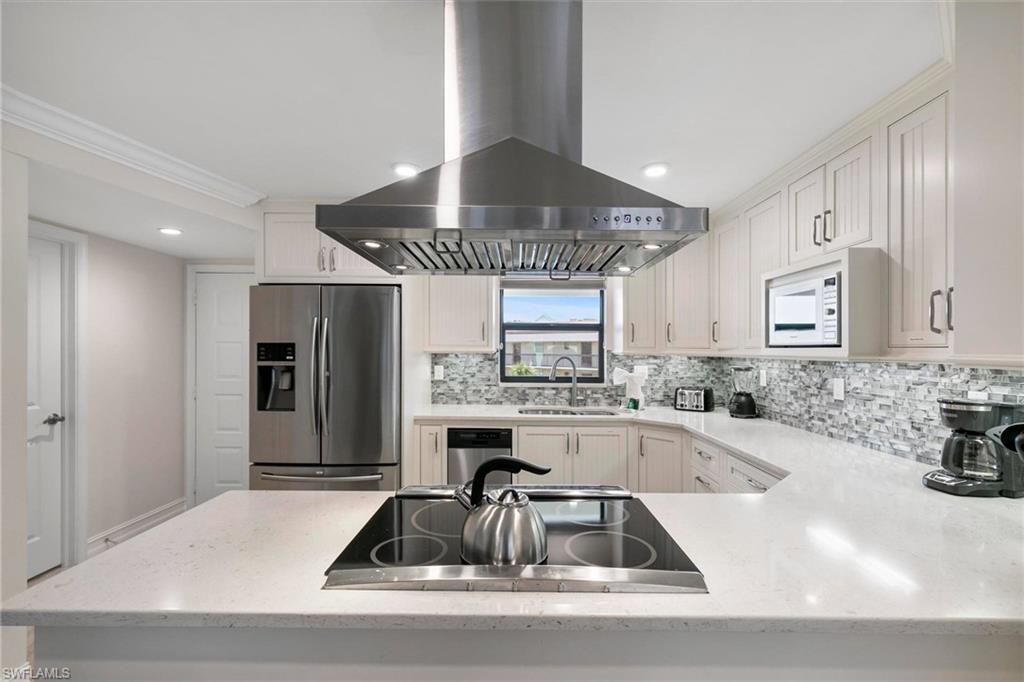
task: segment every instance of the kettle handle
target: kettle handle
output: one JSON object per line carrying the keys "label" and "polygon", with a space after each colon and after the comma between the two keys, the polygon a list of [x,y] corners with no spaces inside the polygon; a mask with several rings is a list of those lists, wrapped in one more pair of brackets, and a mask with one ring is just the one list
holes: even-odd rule
{"label": "kettle handle", "polygon": [[550,467],[545,467],[534,464],[520,458],[508,456],[497,456],[486,460],[478,466],[473,477],[470,499],[471,506],[478,506],[482,501],[486,476],[493,471],[503,471],[511,473],[518,473],[522,471],[540,475],[546,474],[551,471]]}

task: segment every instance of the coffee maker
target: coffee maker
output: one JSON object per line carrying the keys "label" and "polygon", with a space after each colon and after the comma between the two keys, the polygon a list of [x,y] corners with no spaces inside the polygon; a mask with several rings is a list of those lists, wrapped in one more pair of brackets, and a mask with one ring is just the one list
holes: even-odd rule
{"label": "coffee maker", "polygon": [[[941,463],[943,468],[925,473],[922,480],[925,486],[955,495],[1024,497],[1024,454],[1017,450],[1015,442],[1018,432],[1011,427],[1023,419],[1022,407],[1015,404],[995,401],[975,401],[955,399],[939,399],[939,410],[942,423],[953,430],[943,444]],[[1005,444],[1004,433],[1009,437],[1010,447]]]}
{"label": "coffee maker", "polygon": [[757,405],[752,395],[755,386],[754,375],[754,368],[750,366],[742,366],[731,366],[733,377],[734,393],[728,405],[730,416],[738,418],[754,418],[758,417]]}

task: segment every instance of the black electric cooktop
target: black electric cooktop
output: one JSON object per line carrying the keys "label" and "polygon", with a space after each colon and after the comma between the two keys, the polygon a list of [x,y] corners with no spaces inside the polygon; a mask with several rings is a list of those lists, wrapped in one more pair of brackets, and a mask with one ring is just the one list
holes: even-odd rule
{"label": "black electric cooktop", "polygon": [[703,578],[696,566],[639,499],[566,499],[534,502],[547,526],[548,558],[542,565],[521,567],[470,566],[461,559],[461,529],[467,512],[459,502],[449,499],[411,499],[389,497],[329,567],[326,588],[551,591],[707,592]]}

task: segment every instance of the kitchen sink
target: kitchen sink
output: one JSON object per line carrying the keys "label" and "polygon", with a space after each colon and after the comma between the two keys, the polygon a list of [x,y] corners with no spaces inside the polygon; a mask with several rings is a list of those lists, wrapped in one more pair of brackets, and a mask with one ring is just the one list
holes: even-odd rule
{"label": "kitchen sink", "polygon": [[525,415],[541,415],[564,416],[613,416],[619,414],[617,410],[607,409],[569,408],[520,408],[519,413]]}

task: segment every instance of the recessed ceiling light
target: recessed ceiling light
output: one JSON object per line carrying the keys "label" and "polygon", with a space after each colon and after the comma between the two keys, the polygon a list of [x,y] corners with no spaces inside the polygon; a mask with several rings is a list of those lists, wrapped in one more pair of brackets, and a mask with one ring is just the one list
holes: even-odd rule
{"label": "recessed ceiling light", "polygon": [[183,234],[183,231],[179,228],[171,226],[162,227],[157,230],[161,233],[166,236],[179,236]]}
{"label": "recessed ceiling light", "polygon": [[394,266],[396,270],[402,271],[410,269],[408,265],[400,264],[399,264]]}
{"label": "recessed ceiling light", "polygon": [[625,273],[631,272],[632,270],[633,269],[629,266],[619,266],[615,269],[620,272]]}
{"label": "recessed ceiling light", "polygon": [[383,248],[384,244],[380,242],[372,240],[362,240],[360,243],[364,246],[370,249],[378,249]]}
{"label": "recessed ceiling light", "polygon": [[392,167],[395,174],[401,177],[406,178],[414,176],[419,173],[419,168],[413,164],[405,163],[394,163]]}
{"label": "recessed ceiling light", "polygon": [[647,165],[642,168],[642,172],[646,177],[653,178],[661,177],[667,174],[668,168],[668,164],[659,162],[657,163],[652,163]]}
{"label": "recessed ceiling light", "polygon": [[642,249],[647,250],[657,250],[663,247],[662,245],[653,243],[646,243],[641,246]]}

